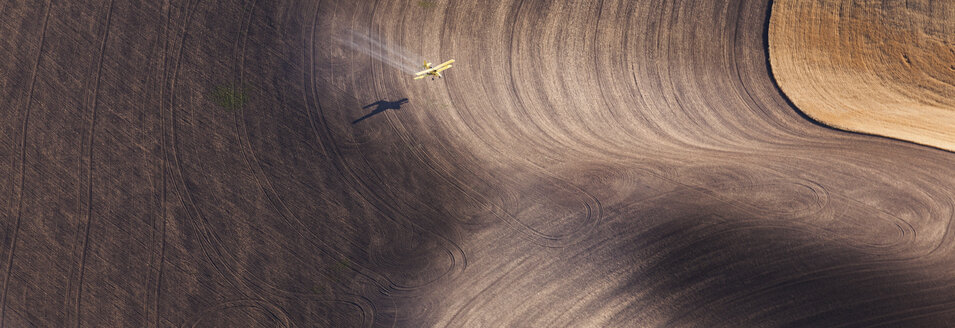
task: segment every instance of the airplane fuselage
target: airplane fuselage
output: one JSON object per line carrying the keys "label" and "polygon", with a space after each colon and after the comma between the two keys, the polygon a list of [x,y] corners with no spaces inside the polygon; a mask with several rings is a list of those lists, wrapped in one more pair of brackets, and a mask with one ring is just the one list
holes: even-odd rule
{"label": "airplane fuselage", "polygon": [[432,67],[431,63],[425,61],[423,66],[424,70],[415,74],[417,76],[413,79],[421,79],[427,76],[432,76],[433,81],[434,77],[443,78],[440,72],[449,69],[454,61],[453,59],[448,61],[436,66]]}

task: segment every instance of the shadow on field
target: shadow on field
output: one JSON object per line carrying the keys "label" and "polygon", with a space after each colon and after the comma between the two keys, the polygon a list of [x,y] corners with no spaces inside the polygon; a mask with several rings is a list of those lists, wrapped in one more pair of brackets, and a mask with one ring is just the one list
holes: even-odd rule
{"label": "shadow on field", "polygon": [[617,289],[617,295],[645,295],[649,304],[667,304],[661,311],[669,313],[669,319],[665,326],[747,327],[760,326],[797,327],[870,327],[878,325],[910,327],[946,327],[955,317],[951,307],[955,299],[955,286],[938,284],[916,261],[904,260],[892,255],[868,253],[865,248],[849,246],[849,243],[819,237],[816,233],[729,215],[716,215],[727,219],[714,223],[707,208],[696,208],[654,227],[623,244],[620,255],[641,253],[654,254]]}
{"label": "shadow on field", "polygon": [[389,109],[393,109],[398,110],[403,105],[409,102],[408,98],[403,98],[399,100],[391,102],[380,100],[374,103],[364,106],[363,109],[366,109],[372,107],[377,106],[373,111],[352,122],[352,124],[356,124],[360,122],[373,116],[383,112]]}

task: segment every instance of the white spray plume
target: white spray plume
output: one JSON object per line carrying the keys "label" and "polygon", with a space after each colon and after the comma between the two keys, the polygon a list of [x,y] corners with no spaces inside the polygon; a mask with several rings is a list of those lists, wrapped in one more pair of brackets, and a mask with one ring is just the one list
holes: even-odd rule
{"label": "white spray plume", "polygon": [[348,30],[340,33],[335,37],[336,41],[343,46],[366,55],[403,72],[413,75],[419,67],[423,64],[422,57],[411,52],[397,45],[390,45],[376,35],[370,32],[364,33],[352,30]]}

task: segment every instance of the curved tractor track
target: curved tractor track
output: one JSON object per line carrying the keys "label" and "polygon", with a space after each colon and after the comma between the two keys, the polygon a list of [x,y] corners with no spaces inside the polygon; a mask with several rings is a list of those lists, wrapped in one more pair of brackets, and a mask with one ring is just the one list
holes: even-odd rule
{"label": "curved tractor track", "polygon": [[[706,1],[510,1],[317,1],[103,1],[4,2],[0,7],[0,109],[0,170],[2,326],[291,327],[795,327],[950,326],[955,320],[955,284],[952,221],[955,217],[955,154],[886,138],[847,133],[819,126],[800,116],[775,86],[767,61],[766,35],[771,4],[764,0]],[[400,61],[457,59],[443,79],[414,81]],[[360,119],[376,108],[364,106],[381,101],[382,112]],[[362,52],[358,41],[380,47]]]}

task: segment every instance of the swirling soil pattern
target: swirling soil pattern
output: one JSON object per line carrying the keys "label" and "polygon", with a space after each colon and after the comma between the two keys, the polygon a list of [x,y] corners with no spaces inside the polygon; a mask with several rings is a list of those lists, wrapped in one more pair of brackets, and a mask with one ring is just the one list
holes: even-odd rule
{"label": "swirling soil pattern", "polygon": [[[349,0],[133,0],[129,1],[4,1],[0,7],[0,223],[1,327],[949,327],[955,320],[955,164],[954,153],[908,142],[832,129],[808,119],[778,88],[769,62],[768,35],[773,4],[770,0],[572,0]],[[412,80],[423,59],[436,63],[457,60],[439,79]]]}

